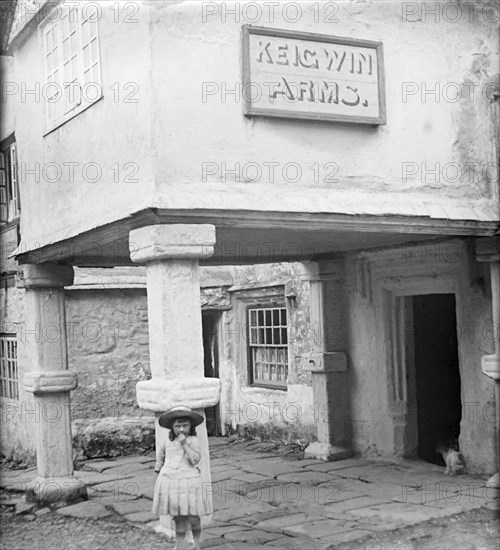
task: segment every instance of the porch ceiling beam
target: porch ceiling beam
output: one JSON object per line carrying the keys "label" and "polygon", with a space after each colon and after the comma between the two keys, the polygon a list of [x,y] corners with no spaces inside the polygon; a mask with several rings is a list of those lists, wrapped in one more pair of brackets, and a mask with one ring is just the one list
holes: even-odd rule
{"label": "porch ceiling beam", "polygon": [[[238,211],[214,210],[168,210],[147,209],[126,218],[32,250],[26,250],[22,242],[14,256],[21,263],[64,262],[84,266],[100,266],[133,265],[128,254],[128,235],[130,230],[149,225],[170,223],[213,224],[224,240],[229,230],[271,231],[275,230],[300,232],[305,237],[315,238],[321,234],[328,234],[357,233],[407,235],[410,242],[413,235],[416,239],[458,236],[493,236],[499,232],[499,222],[487,221],[434,219],[425,217],[377,216],[314,213]],[[307,259],[290,257],[288,261]],[[221,262],[213,261],[214,265]]]}

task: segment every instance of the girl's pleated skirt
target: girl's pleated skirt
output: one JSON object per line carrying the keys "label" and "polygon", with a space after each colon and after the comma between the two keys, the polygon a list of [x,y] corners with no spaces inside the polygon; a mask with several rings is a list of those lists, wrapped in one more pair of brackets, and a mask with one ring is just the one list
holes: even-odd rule
{"label": "girl's pleated skirt", "polygon": [[207,497],[211,493],[203,490],[201,476],[198,472],[194,473],[188,472],[165,472],[161,471],[157,479],[154,490],[152,513],[157,515],[184,516],[190,515],[197,516],[209,515],[213,513]]}

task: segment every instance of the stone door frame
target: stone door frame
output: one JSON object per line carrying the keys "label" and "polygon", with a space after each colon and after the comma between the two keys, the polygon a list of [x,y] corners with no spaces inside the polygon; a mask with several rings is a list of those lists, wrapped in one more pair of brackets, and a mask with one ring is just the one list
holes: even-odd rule
{"label": "stone door frame", "polygon": [[[454,277],[428,275],[424,276],[420,274],[413,277],[384,277],[380,288],[381,292],[376,293],[382,313],[382,322],[380,333],[386,368],[386,393],[387,413],[390,419],[394,454],[398,456],[415,456],[418,446],[416,388],[416,375],[414,362],[413,323],[413,314],[411,297],[418,295],[441,294],[453,294],[455,298],[456,330],[459,335],[458,326],[460,322],[460,291],[458,282]],[[461,375],[461,389],[462,387],[462,366],[460,360],[460,340],[458,342],[459,371]]]}

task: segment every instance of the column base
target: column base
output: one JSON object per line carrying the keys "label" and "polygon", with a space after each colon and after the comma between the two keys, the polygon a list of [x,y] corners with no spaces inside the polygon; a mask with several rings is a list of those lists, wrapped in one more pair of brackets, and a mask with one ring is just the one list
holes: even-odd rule
{"label": "column base", "polygon": [[305,451],[305,458],[311,458],[326,461],[337,461],[346,459],[352,456],[352,452],[346,448],[330,445],[332,444],[318,442],[314,442],[307,447]]}
{"label": "column base", "polygon": [[84,483],[76,477],[72,476],[45,478],[38,476],[28,486],[26,490],[26,500],[29,502],[35,502],[38,504],[53,504],[57,502],[66,502],[68,503],[76,501],[85,500],[88,498],[87,489]]}

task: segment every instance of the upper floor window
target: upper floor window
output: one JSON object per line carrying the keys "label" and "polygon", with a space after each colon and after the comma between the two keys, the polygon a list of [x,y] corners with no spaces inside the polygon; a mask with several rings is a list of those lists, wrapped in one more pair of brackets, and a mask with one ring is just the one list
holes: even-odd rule
{"label": "upper floor window", "polygon": [[19,218],[20,212],[20,203],[18,186],[17,163],[17,153],[16,144],[12,137],[0,144],[0,223],[4,224]]}
{"label": "upper floor window", "polygon": [[266,387],[286,389],[288,376],[288,349],[287,326],[287,314],[286,307],[262,307],[256,308],[252,307],[248,309],[250,377],[253,384]]}
{"label": "upper floor window", "polygon": [[12,399],[19,399],[18,378],[17,351],[17,340],[15,334],[8,334],[2,333],[0,336],[0,397],[4,397]]}
{"label": "upper floor window", "polygon": [[46,132],[52,130],[83,111],[102,97],[98,32],[98,22],[99,14],[94,4],[80,4],[58,6],[54,16],[49,15],[41,27],[45,75],[45,110]]}

